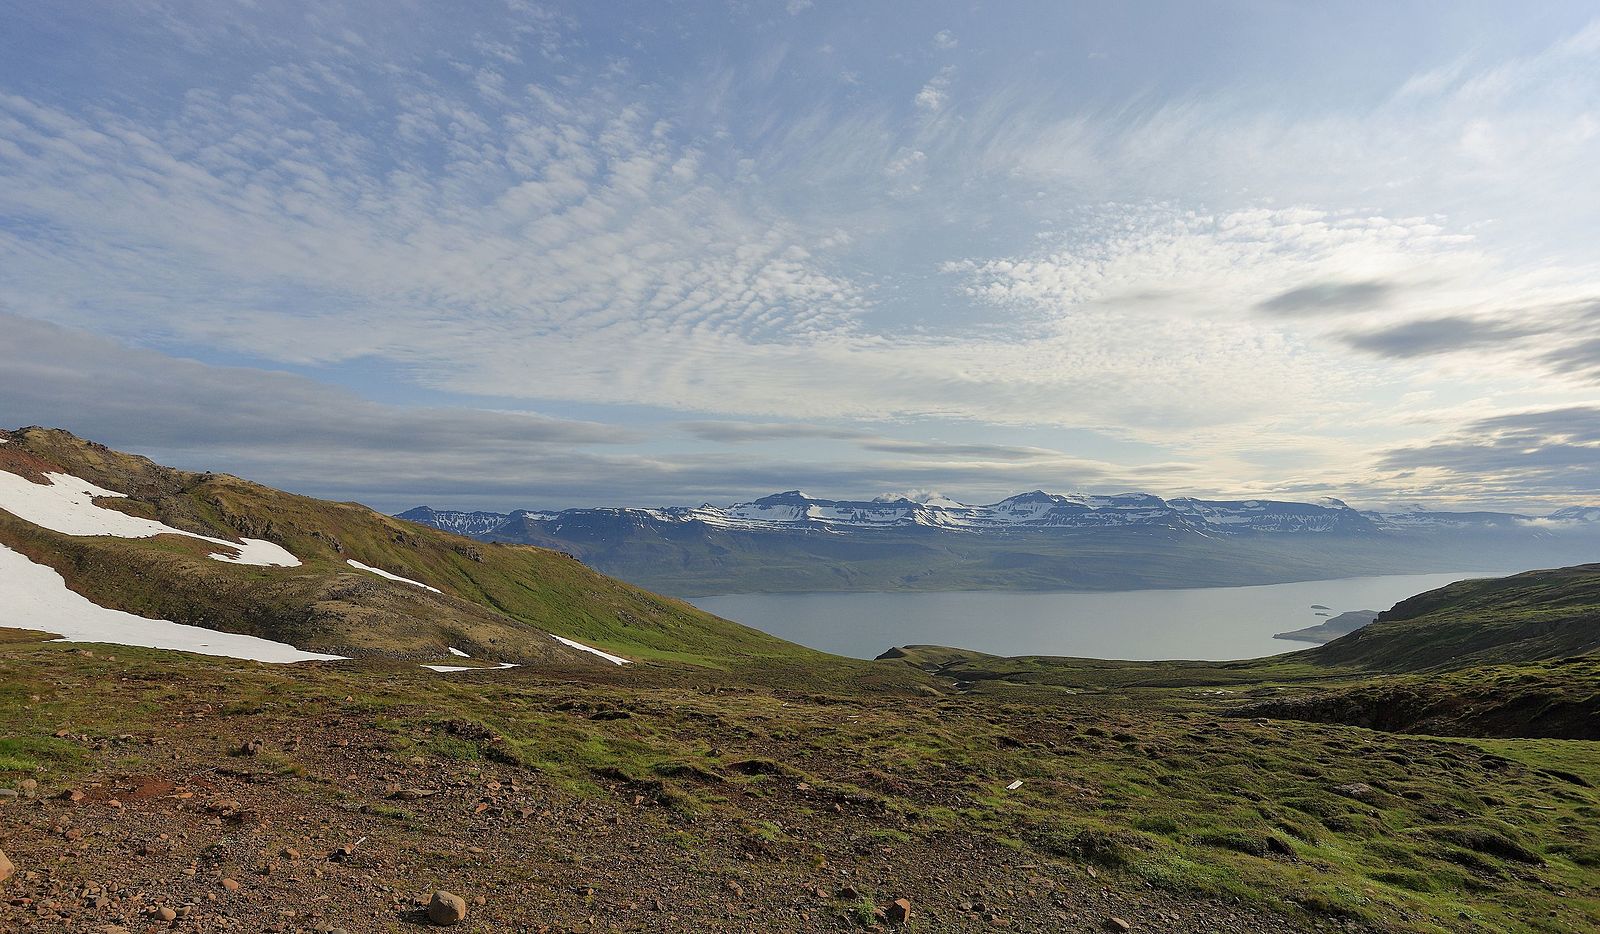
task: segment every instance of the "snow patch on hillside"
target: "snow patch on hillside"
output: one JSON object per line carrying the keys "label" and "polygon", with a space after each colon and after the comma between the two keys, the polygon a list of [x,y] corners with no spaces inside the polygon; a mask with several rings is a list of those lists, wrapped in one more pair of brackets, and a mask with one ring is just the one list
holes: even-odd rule
{"label": "snow patch on hillside", "polygon": [[46,473],[47,484],[37,484],[9,471],[0,471],[0,507],[25,521],[62,534],[77,536],[111,536],[125,538],[146,538],[164,534],[174,534],[199,539],[237,552],[237,556],[227,553],[214,553],[209,556],[220,561],[258,566],[297,567],[301,561],[276,543],[247,538],[237,542],[201,535],[172,527],[158,521],[129,515],[96,505],[93,501],[96,497],[126,498],[126,494],[104,489],[86,481],[63,473]]}
{"label": "snow patch on hillside", "polygon": [[417,586],[433,592],[443,594],[440,590],[415,580],[400,576],[379,568],[367,565],[352,559],[346,561],[350,566],[373,573],[388,579]]}
{"label": "snow patch on hillside", "polygon": [[342,656],[303,652],[288,644],[250,636],[220,632],[164,620],[150,619],[100,606],[68,588],[62,576],[53,569],[36,563],[0,544],[0,625],[46,631],[60,635],[64,641],[94,642],[172,650],[274,663],[337,660]]}
{"label": "snow patch on hillside", "polygon": [[426,664],[420,666],[436,672],[445,673],[476,671],[492,671],[520,667],[515,663],[503,663],[491,667],[473,666],[457,666]]}
{"label": "snow patch on hillside", "polygon": [[596,655],[616,665],[632,664],[630,660],[623,658],[557,635],[551,634],[553,639],[569,647]]}

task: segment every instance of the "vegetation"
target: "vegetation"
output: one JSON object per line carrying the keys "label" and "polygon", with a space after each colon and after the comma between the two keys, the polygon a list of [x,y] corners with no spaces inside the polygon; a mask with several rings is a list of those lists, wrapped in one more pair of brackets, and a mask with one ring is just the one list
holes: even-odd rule
{"label": "vegetation", "polygon": [[[566,653],[553,640],[529,637],[544,630],[631,658],[724,666],[768,659],[826,662],[827,657],[601,575],[559,552],[521,545],[486,545],[382,515],[357,504],[331,503],[285,493],[231,476],[178,471],[84,441],[65,432],[36,428],[19,431],[0,450],[0,468],[30,475],[57,470],[130,495],[100,504],[157,519],[177,528],[222,538],[256,537],[282,544],[305,563],[293,569],[251,567],[208,559],[215,546],[176,535],[147,539],[81,538],[55,534],[0,512],[0,542],[62,572],[71,588],[104,606],[158,618],[290,642],[302,649],[420,659],[441,657],[447,644],[487,659],[549,663]],[[349,558],[441,589],[443,595],[384,579],[349,566]]]}
{"label": "vegetation", "polygon": [[[859,687],[841,693],[794,690],[783,686],[698,682],[690,670],[680,682],[598,669],[582,682],[554,681],[527,668],[456,681],[383,661],[288,667],[187,658],[133,648],[84,651],[62,644],[15,641],[0,646],[0,718],[27,761],[0,759],[0,770],[60,788],[89,764],[79,756],[51,754],[54,733],[180,735],[185,746],[223,761],[238,736],[292,732],[298,723],[328,716],[381,732],[395,761],[411,755],[509,767],[547,780],[563,795],[611,800],[645,795],[672,814],[673,832],[687,834],[718,818],[745,828],[746,845],[779,860],[842,862],[854,858],[831,834],[839,827],[888,847],[936,846],[951,833],[975,834],[1029,862],[1097,870],[1105,885],[1150,886],[1173,895],[1413,931],[1587,930],[1599,924],[1600,760],[1583,740],[1431,740],[1344,726],[1233,716],[1238,700],[1192,688],[1106,686],[1078,691],[982,682],[969,694],[937,696]],[[271,768],[319,796],[323,786],[274,761]],[[407,807],[374,801],[372,812],[406,825]],[[184,712],[213,710],[208,728],[186,727]]]}
{"label": "vegetation", "polygon": [[[1592,742],[1600,689],[1600,565],[1459,585],[1406,601],[1367,630],[1300,653],[1247,662],[1129,662],[1057,658],[1002,658],[945,647],[905,647],[867,663],[812,652],[598,575],[562,554],[525,546],[485,545],[389,519],[360,507],[295,497],[230,477],[182,473],[36,428],[0,448],[6,470],[60,469],[134,496],[116,504],[207,535],[269,537],[304,559],[300,569],[262,569],[214,561],[187,539],[120,540],[58,536],[0,513],[0,542],[60,569],[74,588],[103,604],[362,656],[346,663],[274,666],[119,647],[65,645],[19,629],[0,631],[0,788],[33,777],[47,796],[86,779],[153,769],[151,747],[176,750],[304,803],[371,817],[398,864],[415,865],[468,813],[435,811],[430,799],[364,794],[355,765],[314,759],[298,743],[276,742],[237,765],[239,737],[357,734],[385,777],[415,758],[436,765],[440,796],[489,769],[537,787],[542,807],[650,808],[649,839],[695,860],[714,840],[769,876],[798,883],[820,869],[878,860],[937,879],[958,864],[1007,875],[1015,864],[1057,884],[1161,894],[1180,903],[1264,911],[1305,929],[1333,924],[1401,931],[1567,931],[1600,929],[1600,761]],[[415,665],[451,646],[529,666],[442,678]],[[839,922],[872,924],[893,892],[867,883],[826,897]],[[550,649],[549,631],[639,659],[629,667],[581,664]],[[432,584],[443,596],[349,569],[348,557]],[[954,913],[958,895],[919,895]]]}
{"label": "vegetation", "polygon": [[1319,664],[1352,666],[1373,671],[1412,671],[1454,668],[1566,657],[1600,651],[1600,565],[1589,564],[1563,569],[1534,571],[1498,579],[1464,581],[1404,600],[1367,627],[1305,654]]}

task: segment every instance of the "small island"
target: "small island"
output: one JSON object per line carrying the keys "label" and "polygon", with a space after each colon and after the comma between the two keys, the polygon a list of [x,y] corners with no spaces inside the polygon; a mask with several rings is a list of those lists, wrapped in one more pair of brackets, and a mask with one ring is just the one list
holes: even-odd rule
{"label": "small island", "polygon": [[1323,644],[1355,631],[1371,623],[1379,613],[1375,610],[1357,610],[1342,613],[1317,625],[1296,630],[1274,634],[1272,638]]}

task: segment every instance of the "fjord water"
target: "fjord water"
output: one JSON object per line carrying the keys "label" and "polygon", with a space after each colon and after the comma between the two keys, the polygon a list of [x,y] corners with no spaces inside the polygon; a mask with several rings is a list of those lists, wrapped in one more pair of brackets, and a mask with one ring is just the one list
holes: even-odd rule
{"label": "fjord water", "polygon": [[1141,660],[1170,659],[1225,660],[1252,658],[1309,648],[1312,644],[1273,639],[1274,633],[1303,628],[1348,610],[1386,610],[1401,599],[1459,580],[1505,576],[1508,572],[1470,572],[1380,576],[1241,587],[1096,592],[1011,592],[995,591],[852,593],[738,594],[691,598],[701,609],[813,648],[859,658],[872,658],[894,645],[931,644],[961,647],[999,655],[1052,655]]}

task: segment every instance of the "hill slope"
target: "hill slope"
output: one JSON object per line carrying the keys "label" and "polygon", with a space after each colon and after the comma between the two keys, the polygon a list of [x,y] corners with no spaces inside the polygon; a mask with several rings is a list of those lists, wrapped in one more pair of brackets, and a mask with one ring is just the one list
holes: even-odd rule
{"label": "hill slope", "polygon": [[1414,671],[1546,660],[1600,652],[1600,563],[1559,569],[1532,571],[1504,578],[1462,581],[1401,601],[1364,628],[1299,656],[1320,665],[1347,666],[1376,671]]}
{"label": "hill slope", "polygon": [[[357,504],[327,502],[279,491],[228,475],[177,471],[55,430],[32,428],[0,434],[0,547],[60,574],[68,588],[97,605],[157,620],[268,639],[320,653],[460,663],[458,653],[500,662],[578,665],[609,664],[585,645],[633,660],[677,660],[718,665],[741,659],[819,659],[823,656],[603,576],[561,553],[524,545],[485,544],[385,516]],[[29,628],[29,619],[4,618],[0,624]]]}

